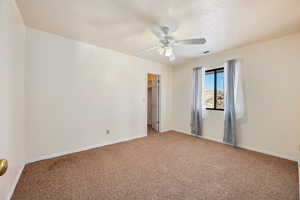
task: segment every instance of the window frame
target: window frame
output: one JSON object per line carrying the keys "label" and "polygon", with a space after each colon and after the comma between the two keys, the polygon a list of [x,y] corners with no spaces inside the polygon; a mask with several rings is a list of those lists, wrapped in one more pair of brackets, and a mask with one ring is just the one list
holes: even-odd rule
{"label": "window frame", "polygon": [[213,110],[220,111],[224,111],[224,109],[217,108],[217,75],[218,71],[223,70],[223,74],[224,72],[224,67],[218,67],[220,68],[208,69],[210,70],[205,70],[205,77],[207,73],[212,73],[213,71],[214,77],[214,108],[207,108],[206,106],[206,110]]}

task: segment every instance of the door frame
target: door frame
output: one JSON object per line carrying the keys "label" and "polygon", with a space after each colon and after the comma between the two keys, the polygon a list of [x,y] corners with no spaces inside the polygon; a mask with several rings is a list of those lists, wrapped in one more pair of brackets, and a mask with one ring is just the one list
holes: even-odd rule
{"label": "door frame", "polygon": [[158,99],[158,119],[159,122],[158,127],[158,131],[159,133],[162,129],[162,111],[161,107],[162,101],[162,75],[161,73],[153,72],[146,72],[145,78],[146,82],[145,86],[146,100],[145,106],[146,110],[145,114],[146,118],[146,124],[145,122],[146,128],[146,134],[147,136],[148,123],[147,125],[148,119],[148,74],[153,74],[151,75],[159,76],[159,80]]}

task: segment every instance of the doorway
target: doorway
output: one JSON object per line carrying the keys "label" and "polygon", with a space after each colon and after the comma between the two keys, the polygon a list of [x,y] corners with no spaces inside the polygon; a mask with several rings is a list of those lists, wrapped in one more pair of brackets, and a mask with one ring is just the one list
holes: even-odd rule
{"label": "doorway", "polygon": [[147,73],[147,128],[147,135],[150,136],[157,135],[160,131],[160,75],[154,74],[149,73],[148,75]]}

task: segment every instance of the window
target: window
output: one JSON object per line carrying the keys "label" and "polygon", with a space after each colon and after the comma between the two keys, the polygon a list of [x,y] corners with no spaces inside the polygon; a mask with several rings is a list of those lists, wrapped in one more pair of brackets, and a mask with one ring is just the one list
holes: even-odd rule
{"label": "window", "polygon": [[206,109],[213,110],[224,110],[224,68],[216,68],[218,69],[207,70],[205,76],[205,88],[204,93],[205,103]]}

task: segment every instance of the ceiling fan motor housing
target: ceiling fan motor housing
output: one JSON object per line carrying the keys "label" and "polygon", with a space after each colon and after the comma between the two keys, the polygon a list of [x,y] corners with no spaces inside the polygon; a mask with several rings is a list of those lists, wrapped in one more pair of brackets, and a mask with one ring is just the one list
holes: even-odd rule
{"label": "ceiling fan motor housing", "polygon": [[160,41],[163,46],[169,46],[173,45],[175,41],[174,37],[170,36],[166,35],[168,36],[166,36],[161,40]]}

